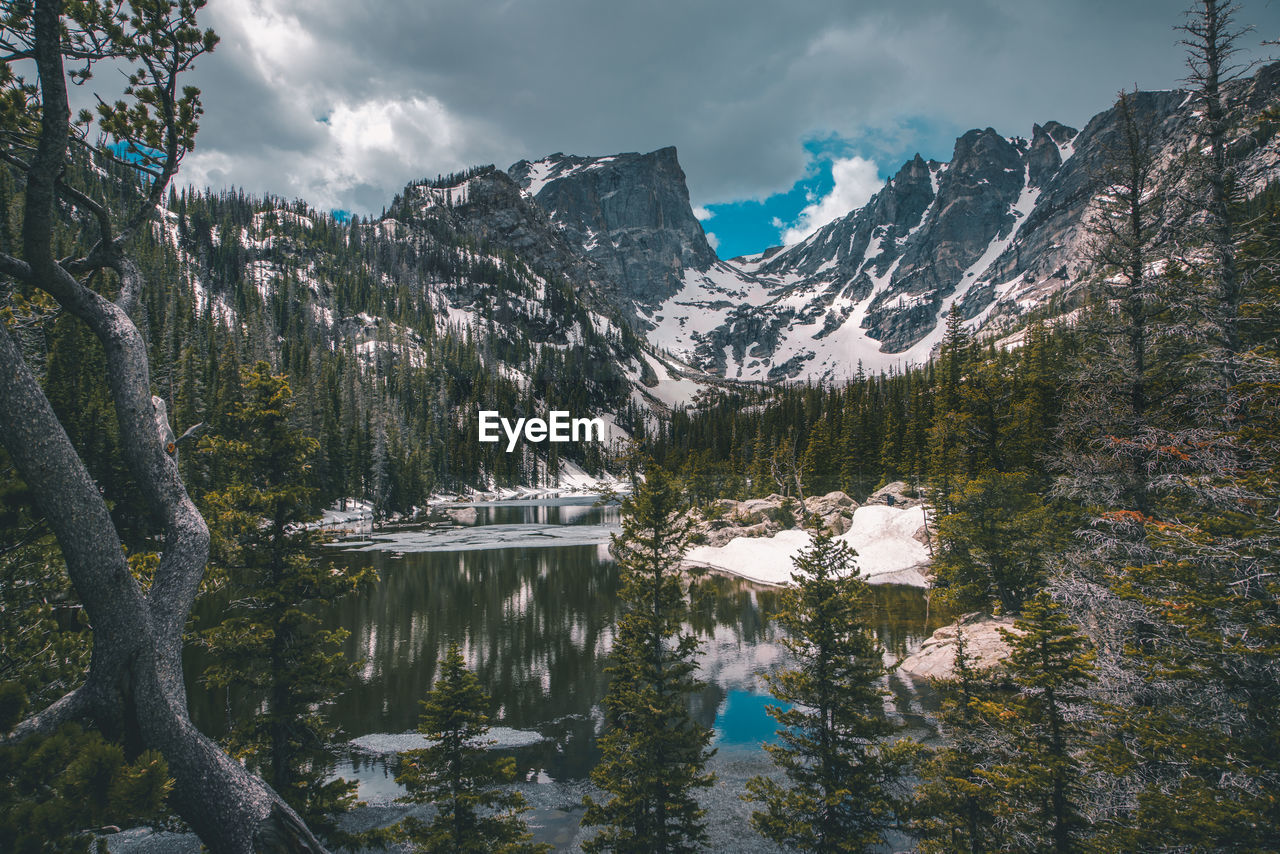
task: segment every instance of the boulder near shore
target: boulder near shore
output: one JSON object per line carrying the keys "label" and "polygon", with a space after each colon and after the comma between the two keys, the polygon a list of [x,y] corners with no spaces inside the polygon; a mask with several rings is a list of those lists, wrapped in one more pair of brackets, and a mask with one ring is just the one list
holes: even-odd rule
{"label": "boulder near shore", "polygon": [[856,502],[843,492],[835,491],[823,496],[812,496],[804,500],[802,512],[799,500],[774,494],[761,498],[738,501],[730,499],[720,499],[701,509],[690,511],[690,517],[695,524],[696,542],[718,548],[739,537],[770,537],[781,531],[800,527],[804,513],[817,514],[826,530],[835,535],[843,534],[849,529]]}
{"label": "boulder near shore", "polygon": [[900,663],[899,670],[918,678],[943,680],[953,678],[954,674],[958,634],[962,632],[966,651],[972,657],[974,670],[990,669],[1002,663],[1010,653],[1010,648],[999,630],[1013,630],[1014,618],[1005,616],[998,617],[982,613],[971,613],[963,616],[955,623],[940,628],[924,641],[919,649]]}

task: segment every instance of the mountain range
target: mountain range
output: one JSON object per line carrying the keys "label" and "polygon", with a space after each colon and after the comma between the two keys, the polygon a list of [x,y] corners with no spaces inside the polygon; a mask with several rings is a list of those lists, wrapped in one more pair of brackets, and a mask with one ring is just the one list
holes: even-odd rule
{"label": "mountain range", "polygon": [[[1012,334],[1029,317],[1067,313],[1091,271],[1088,224],[1102,187],[1097,184],[1121,131],[1117,110],[1099,112],[1079,131],[1052,120],[1033,126],[1028,137],[1007,137],[989,127],[962,134],[948,163],[913,157],[864,205],[827,224],[800,243],[730,260],[718,257],[694,214],[675,148],[593,157],[558,154],[500,169],[490,166],[408,185],[381,215],[343,225],[300,204],[258,199],[233,224],[201,223],[171,205],[162,238],[179,252],[197,301],[230,324],[245,323],[246,290],[267,305],[291,300],[329,349],[348,348],[368,370],[388,375],[398,363],[421,363],[432,337],[447,333],[475,342],[483,367],[510,382],[533,405],[571,398],[609,416],[619,435],[630,434],[644,415],[688,402],[709,383],[829,380],[924,362],[942,337],[947,312],[957,311],[970,328],[989,338]],[[1280,62],[1232,85],[1230,92],[1241,130],[1231,149],[1241,187],[1255,193],[1280,176],[1280,137],[1254,118],[1280,98]],[[1132,93],[1132,108],[1157,141],[1159,182],[1166,191],[1184,181],[1180,166],[1196,143],[1194,108],[1182,90]],[[280,331],[262,333],[268,352]]]}
{"label": "mountain range", "polygon": [[[675,149],[591,158],[560,154],[515,164],[506,171],[607,278],[601,291],[653,346],[711,375],[736,380],[838,379],[855,373],[923,362],[941,338],[944,316],[954,308],[974,331],[992,335],[1015,328],[1029,313],[1070,296],[1090,273],[1089,222],[1101,187],[1097,182],[1119,141],[1120,123],[1115,106],[1096,115],[1080,131],[1052,120],[1033,126],[1029,137],[1005,137],[992,128],[970,130],[958,138],[948,163],[912,158],[865,205],[828,224],[798,244],[729,260],[717,258],[692,211]],[[1274,64],[1230,88],[1242,129],[1231,150],[1245,194],[1256,192],[1280,176],[1280,139],[1252,120],[1280,95],[1280,64]],[[1186,91],[1131,93],[1131,108],[1156,141],[1159,183],[1166,192],[1183,180],[1180,165],[1195,141],[1196,116]]]}

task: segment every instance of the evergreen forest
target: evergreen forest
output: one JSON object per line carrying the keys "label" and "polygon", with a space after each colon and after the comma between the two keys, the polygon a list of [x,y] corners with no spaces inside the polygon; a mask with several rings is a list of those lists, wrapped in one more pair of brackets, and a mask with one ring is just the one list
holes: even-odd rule
{"label": "evergreen forest", "polygon": [[[202,102],[181,74],[220,42],[201,22],[204,0],[5,2],[0,23],[0,731],[0,851],[102,852],[122,826],[193,835],[216,853],[390,850],[543,852],[513,759],[493,746],[503,716],[458,643],[413,653],[431,659],[436,679],[419,694],[418,740],[393,763],[398,820],[361,823],[359,784],[335,772],[335,700],[356,685],[366,661],[346,652],[350,631],[324,622],[323,608],[372,591],[382,564],[327,561],[321,511],[368,507],[374,524],[442,522],[431,505],[508,486],[556,488],[563,473],[617,477],[622,518],[608,546],[616,603],[588,792],[562,811],[580,818],[587,852],[695,852],[709,848],[708,793],[718,787],[716,733],[694,711],[709,687],[699,667],[714,632],[697,631],[710,582],[684,559],[721,501],[773,497],[808,535],[787,585],[761,597],[786,654],[766,679],[776,737],[763,748],[771,767],[742,784],[751,833],[784,850],[823,852],[1277,852],[1280,838],[1280,182],[1248,194],[1231,167],[1231,146],[1269,141],[1280,127],[1280,104],[1240,128],[1222,102],[1242,30],[1231,0],[1195,2],[1183,26],[1201,149],[1187,152],[1178,183],[1159,183],[1151,133],[1121,92],[1122,138],[1097,186],[1089,275],[997,334],[973,332],[972,318],[951,310],[941,343],[925,364],[836,382],[749,384],[709,379],[693,403],[662,407],[649,398],[652,349],[621,312],[552,262],[519,256],[452,202],[451,187],[495,177],[493,166],[409,184],[379,216],[334,218],[297,200],[175,185],[181,160],[195,147]],[[952,672],[936,683],[935,738],[914,739],[886,708],[896,664],[872,628],[871,592],[853,553],[803,503],[838,491],[858,503],[890,484],[928,505],[930,596],[945,613],[1003,620],[1004,660],[981,667],[958,630]],[[506,448],[478,440],[476,411],[535,417],[553,409],[604,413],[623,440]],[[74,115],[67,91],[105,62],[132,68],[121,96]],[[226,700],[223,732],[201,732],[187,708],[196,691]]]}

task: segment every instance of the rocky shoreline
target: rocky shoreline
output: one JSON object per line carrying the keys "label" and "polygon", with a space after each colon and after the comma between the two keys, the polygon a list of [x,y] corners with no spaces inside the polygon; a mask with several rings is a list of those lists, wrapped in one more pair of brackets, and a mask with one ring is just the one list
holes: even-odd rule
{"label": "rocky shoreline", "polygon": [[[686,515],[695,527],[694,541],[696,545],[720,547],[739,537],[755,538],[772,537],[782,531],[802,529],[805,515],[817,516],[826,532],[837,536],[849,532],[855,510],[861,506],[886,506],[907,509],[926,506],[924,499],[911,493],[904,482],[893,482],[876,491],[861,504],[842,491],[834,491],[822,496],[810,496],[802,500],[775,494],[761,498],[738,501],[720,498],[703,508],[692,510]],[[931,535],[926,525],[916,532],[916,539],[931,550]]]}

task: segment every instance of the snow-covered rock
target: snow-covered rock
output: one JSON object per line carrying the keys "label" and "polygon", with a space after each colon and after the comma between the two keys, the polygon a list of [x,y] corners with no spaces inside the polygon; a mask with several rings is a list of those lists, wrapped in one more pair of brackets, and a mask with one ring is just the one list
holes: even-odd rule
{"label": "snow-covered rock", "polygon": [[[352,748],[362,753],[377,755],[397,754],[430,747],[436,743],[417,731],[401,733],[372,733],[352,739],[349,743]],[[541,733],[498,726],[491,727],[481,744],[492,749],[513,749],[539,743],[548,740]]]}
{"label": "snow-covered rock", "polygon": [[[921,587],[928,587],[926,572],[931,558],[926,546],[915,538],[916,533],[925,523],[925,508],[921,506],[907,508],[883,506],[864,506],[853,510],[849,528],[836,538],[848,543],[857,553],[856,567],[869,583],[893,583]],[[810,534],[802,530],[782,530],[768,537],[735,537],[720,546],[704,545],[690,549],[685,561],[690,565],[728,573],[766,584],[783,585],[790,583],[794,557],[813,542]]]}
{"label": "snow-covered rock", "polygon": [[341,532],[345,530],[368,527],[372,522],[374,508],[370,502],[353,499],[347,499],[343,510],[341,502],[323,511],[320,519],[315,525],[323,529]]}

